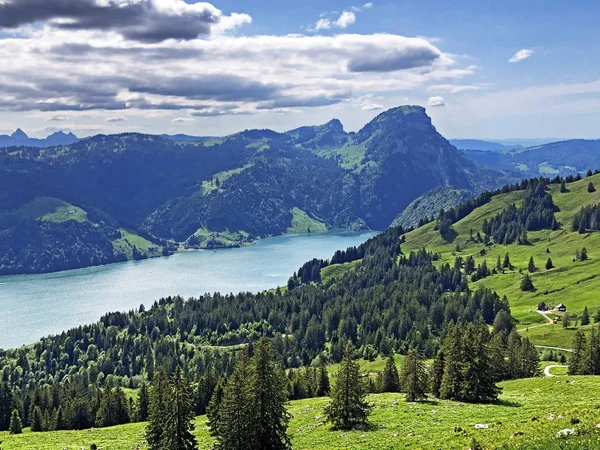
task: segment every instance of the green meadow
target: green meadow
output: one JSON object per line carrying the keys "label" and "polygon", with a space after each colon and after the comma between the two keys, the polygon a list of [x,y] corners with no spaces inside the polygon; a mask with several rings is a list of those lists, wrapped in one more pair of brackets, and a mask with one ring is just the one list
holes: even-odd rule
{"label": "green meadow", "polygon": [[[367,397],[373,408],[368,428],[348,431],[333,431],[323,416],[323,408],[328,402],[327,398],[310,399],[291,402],[289,408],[292,417],[289,428],[295,450],[321,450],[342,449],[365,450],[400,449],[468,449],[475,439],[484,449],[598,449],[600,444],[600,384],[597,377],[578,377],[559,376],[551,378],[538,378],[501,382],[503,391],[498,402],[493,404],[470,404],[448,401],[429,400],[417,403],[407,403],[402,394],[378,394]],[[89,449],[92,443],[105,450],[122,450],[145,449],[144,436],[144,423],[101,429],[33,433],[27,430],[21,435],[12,436],[5,432],[0,433],[3,450],[22,449],[26,450]],[[214,443],[203,416],[196,419],[196,433],[200,450],[209,450]],[[572,428],[576,434],[567,438],[557,438],[557,432]],[[476,424],[487,425],[488,429],[476,429]]]}

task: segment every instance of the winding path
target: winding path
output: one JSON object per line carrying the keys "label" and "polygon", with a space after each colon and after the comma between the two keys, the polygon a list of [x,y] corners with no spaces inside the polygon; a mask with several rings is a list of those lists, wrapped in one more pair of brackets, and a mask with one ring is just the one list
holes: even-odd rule
{"label": "winding path", "polygon": [[550,371],[551,369],[561,367],[569,367],[565,365],[549,365],[545,367],[544,371],[544,375],[547,377],[555,377],[556,375],[551,374]]}

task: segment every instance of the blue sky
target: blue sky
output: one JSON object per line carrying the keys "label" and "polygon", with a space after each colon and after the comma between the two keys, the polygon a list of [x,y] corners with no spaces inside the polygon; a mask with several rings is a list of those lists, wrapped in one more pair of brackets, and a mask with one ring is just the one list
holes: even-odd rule
{"label": "blue sky", "polygon": [[[248,128],[272,128],[278,131],[340,118],[348,130],[356,130],[385,109],[406,103],[425,105],[439,130],[448,138],[600,138],[600,26],[600,1],[383,1],[363,2],[305,0],[301,2],[222,0],[208,4],[177,0],[66,0],[61,11],[52,0],[0,0],[0,58],[11,63],[0,68],[0,132],[9,132],[20,126],[33,136],[42,136],[61,128],[83,135],[132,131],[221,135]],[[89,18],[70,14],[69,2],[78,2],[89,8]]]}

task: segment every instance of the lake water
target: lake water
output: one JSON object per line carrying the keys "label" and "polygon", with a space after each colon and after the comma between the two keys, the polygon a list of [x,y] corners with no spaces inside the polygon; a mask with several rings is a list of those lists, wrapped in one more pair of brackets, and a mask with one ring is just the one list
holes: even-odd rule
{"label": "lake water", "polygon": [[337,250],[360,244],[376,234],[371,232],[336,231],[321,234],[305,235],[288,235],[261,240],[256,245],[235,249],[195,251],[178,253],[170,257],[128,262],[49,274],[9,276],[0,277],[0,348],[13,348],[34,342],[45,336],[51,335],[76,326],[95,322],[108,311],[124,311],[136,308],[142,304],[149,306],[157,299],[171,295],[196,296],[210,292],[227,293],[245,291],[257,292],[286,284],[290,276],[305,262],[313,258],[329,258]]}

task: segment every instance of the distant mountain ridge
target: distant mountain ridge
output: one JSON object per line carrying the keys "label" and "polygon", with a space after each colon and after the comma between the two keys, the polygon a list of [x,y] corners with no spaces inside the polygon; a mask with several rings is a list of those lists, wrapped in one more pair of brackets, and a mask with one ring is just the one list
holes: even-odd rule
{"label": "distant mountain ridge", "polygon": [[520,145],[505,145],[500,143],[474,139],[450,139],[449,142],[453,145],[460,150],[468,150],[491,151],[497,151],[524,148]]}
{"label": "distant mountain ridge", "polygon": [[577,173],[584,173],[588,170],[594,170],[600,167],[600,140],[591,140],[578,139],[555,142],[516,150],[507,150],[499,152],[492,152],[465,150],[464,154],[474,162],[499,170],[512,172],[524,177],[542,176],[551,177],[558,175],[564,176]]}
{"label": "distant mountain ridge", "polygon": [[[177,138],[135,133],[96,136],[64,146],[46,148],[42,151],[35,147],[12,147],[0,151],[0,233],[8,243],[0,260],[0,272],[57,270],[64,255],[60,245],[68,233],[61,232],[66,225],[38,226],[35,220],[68,222],[70,210],[81,209],[80,245],[89,249],[90,257],[81,263],[170,253],[176,247],[211,248],[239,246],[259,238],[291,232],[304,232],[334,228],[385,230],[398,214],[420,195],[438,186],[453,186],[477,194],[515,180],[503,173],[475,164],[440,135],[421,106],[401,106],[382,113],[355,133],[347,133],[338,119],[322,125],[303,127],[283,133],[268,130],[248,130],[220,138],[193,140],[184,135]],[[37,210],[31,204],[58,204],[61,200],[68,215],[53,210],[24,215],[23,211]],[[106,230],[105,237],[96,236],[97,246],[86,241],[93,231]],[[36,245],[29,245],[33,238],[42,243],[46,257],[42,258]],[[27,262],[49,261],[41,266],[27,267]],[[22,236],[22,230],[28,230],[29,236]],[[114,254],[107,242],[113,242]],[[77,262],[69,260],[69,269]]]}
{"label": "distant mountain ridge", "polygon": [[43,139],[31,138],[22,130],[20,128],[10,135],[0,135],[0,147],[23,146],[36,147],[40,148],[72,144],[80,140],[78,137],[71,132],[67,133],[60,131],[54,133]]}

